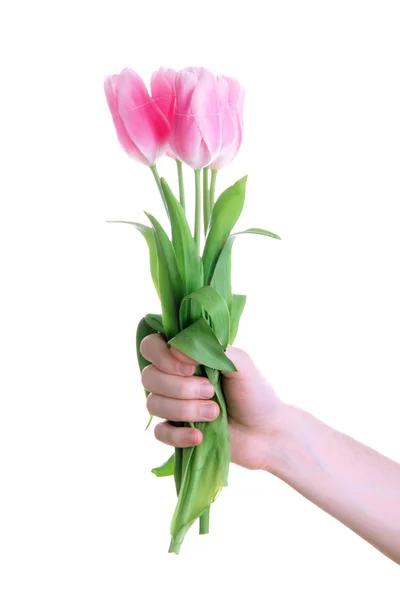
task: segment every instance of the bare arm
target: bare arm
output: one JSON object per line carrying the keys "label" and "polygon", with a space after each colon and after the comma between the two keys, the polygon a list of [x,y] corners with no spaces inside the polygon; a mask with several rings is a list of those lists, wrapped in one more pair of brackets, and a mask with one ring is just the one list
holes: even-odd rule
{"label": "bare arm", "polygon": [[347,526],[394,561],[400,564],[400,464],[386,457],[326,425],[310,414],[290,406],[284,406],[282,417],[282,433],[271,448],[273,456],[267,469],[315,504]]}
{"label": "bare arm", "polygon": [[[227,401],[232,461],[248,469],[262,469],[275,475],[322,509],[347,526],[394,561],[400,564],[400,465],[345,435],[334,430],[306,412],[282,402],[248,355],[239,349],[229,347],[227,352],[237,368],[237,372],[224,374],[224,390]],[[142,341],[142,354],[154,364],[144,369],[142,379],[144,385],[151,393],[148,398],[148,408],[151,413],[166,420],[155,427],[155,435],[161,441],[172,446],[183,447],[194,446],[202,442],[202,434],[197,428],[175,427],[170,422],[210,421],[216,418],[219,406],[212,400],[214,391],[206,379],[193,376],[195,363],[166,344],[160,336],[152,335]]]}

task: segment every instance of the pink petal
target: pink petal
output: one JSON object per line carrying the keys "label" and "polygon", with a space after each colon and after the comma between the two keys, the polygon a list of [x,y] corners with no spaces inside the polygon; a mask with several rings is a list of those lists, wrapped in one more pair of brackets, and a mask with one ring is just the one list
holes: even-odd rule
{"label": "pink petal", "polygon": [[154,164],[161,155],[165,153],[170,128],[166,119],[156,104],[151,98],[142,79],[133,71],[129,69],[124,69],[119,76],[116,90],[118,107],[118,111],[130,137],[141,152],[148,160],[150,164]]}
{"label": "pink petal", "polygon": [[219,153],[221,146],[221,116],[216,79],[213,74],[205,69],[202,69],[195,89],[193,93],[191,103],[192,113],[194,117],[201,136],[210,153],[211,159]]}
{"label": "pink petal", "polygon": [[166,118],[169,124],[171,124],[173,114],[175,106],[175,81],[176,73],[174,70],[161,68],[160,70],[153,73],[151,81],[151,87],[152,97]]}
{"label": "pink petal", "polygon": [[116,87],[117,76],[110,76],[105,79],[104,85],[104,89],[107,101],[113,120],[119,142],[125,151],[133,158],[147,165],[148,165],[148,161],[138,149],[130,138],[122,121],[118,113],[116,94],[115,85]]}
{"label": "pink petal", "polygon": [[235,79],[221,76],[218,81],[225,80],[228,90],[228,103],[222,113],[222,144],[220,153],[210,166],[211,169],[218,170],[229,164],[236,156],[241,146],[243,130],[243,118],[244,90]]}
{"label": "pink petal", "polygon": [[197,76],[189,69],[185,69],[177,73],[175,83],[176,98],[175,113],[182,115],[192,115],[191,104],[192,95],[198,80]]}

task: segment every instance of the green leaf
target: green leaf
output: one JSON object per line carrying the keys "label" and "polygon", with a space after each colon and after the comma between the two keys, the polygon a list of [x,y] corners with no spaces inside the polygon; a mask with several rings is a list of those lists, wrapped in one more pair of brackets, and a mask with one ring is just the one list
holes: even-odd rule
{"label": "green leaf", "polygon": [[187,532],[196,519],[204,515],[223,488],[227,485],[230,461],[230,453],[229,432],[226,407],[218,371],[206,368],[207,375],[215,387],[216,393],[214,397],[220,408],[220,413],[214,421],[195,425],[201,428],[203,436],[202,443],[196,447],[184,449],[192,451],[188,456],[187,465],[183,475],[181,488],[171,524],[171,543],[169,551],[178,554],[182,543]]}
{"label": "green leaf", "polygon": [[162,227],[155,217],[148,213],[145,213],[153,225],[158,257],[158,266],[160,297],[162,308],[163,325],[167,339],[177,334],[179,330],[179,308],[181,300],[184,295],[183,290],[183,283],[179,272],[174,249],[170,240]]}
{"label": "green leaf", "polygon": [[152,422],[153,419],[153,415],[149,413],[149,418],[146,426],[145,431],[147,431]]}
{"label": "green leaf", "polygon": [[246,176],[227,189],[220,195],[213,208],[210,225],[210,229],[207,238],[203,255],[204,273],[204,283],[210,285],[218,258],[228,238],[242,211],[244,205],[247,176]]}
{"label": "green leaf", "polygon": [[231,259],[233,243],[238,235],[247,234],[256,234],[274,238],[280,240],[281,238],[277,235],[268,231],[258,228],[251,228],[244,231],[233,234],[227,239],[223,249],[218,258],[211,285],[216,289],[217,289],[228,305],[230,312],[231,310],[232,303],[231,280]]}
{"label": "green leaf", "polygon": [[211,327],[222,346],[225,350],[229,342],[230,318],[228,307],[225,301],[216,289],[206,286],[186,296],[182,301],[180,308],[180,318],[181,326],[187,305],[190,300],[195,301],[200,304],[202,308],[206,311],[211,318]]}
{"label": "green leaf", "polygon": [[[193,237],[182,206],[175,197],[165,180],[162,178],[161,183],[166,201],[169,216],[171,224],[172,238],[172,243],[175,253],[179,271],[183,282],[184,296],[201,288],[203,284],[202,273],[202,263]],[[201,311],[199,307],[189,302],[185,306],[184,310],[181,314],[181,327],[186,327],[201,317]]]}
{"label": "green leaf", "polygon": [[234,235],[238,235],[244,233],[249,233],[261,235],[269,237],[276,239],[281,240],[280,236],[276,234],[266,230],[259,228],[250,228],[246,230],[241,232],[238,232]]}
{"label": "green leaf", "polygon": [[232,302],[231,311],[230,315],[231,319],[230,323],[231,325],[230,329],[229,344],[233,344],[238,332],[239,322],[245,306],[246,302],[246,296],[242,295],[232,295]]}
{"label": "green leaf", "polygon": [[123,223],[132,225],[142,234],[146,241],[148,246],[149,251],[150,263],[150,268],[152,280],[159,297],[160,295],[159,291],[158,270],[158,259],[156,246],[153,229],[147,226],[140,223],[124,221],[105,221],[111,223]]}
{"label": "green leaf", "polygon": [[153,468],[151,472],[157,476],[158,477],[163,477],[170,476],[174,474],[174,470],[175,456],[173,453],[172,456],[165,462],[160,466],[155,468]]}
{"label": "green leaf", "polygon": [[[145,317],[139,321],[136,333],[136,345],[137,357],[139,368],[141,374],[145,367],[151,364],[140,352],[140,347],[142,340],[146,337],[151,334],[156,333],[156,331],[147,323]],[[146,431],[150,425],[152,421],[152,416],[151,414],[146,427]],[[144,390],[146,398],[149,394],[148,390]]]}
{"label": "green leaf", "polygon": [[206,366],[216,369],[226,371],[236,371],[234,364],[226,355],[223,348],[206,320],[202,317],[194,323],[179,333],[169,341],[169,344],[194,360]]}
{"label": "green leaf", "polygon": [[162,315],[154,314],[147,314],[145,317],[147,324],[151,327],[157,332],[162,334],[165,335],[165,332],[162,321]]}
{"label": "green leaf", "polygon": [[202,287],[201,274],[201,261],[197,251],[195,242],[193,237],[182,206],[175,197],[164,178],[161,178],[161,183],[164,193],[168,209],[171,224],[172,238],[172,243],[175,251],[178,267],[183,281],[184,289],[184,294],[186,295]]}

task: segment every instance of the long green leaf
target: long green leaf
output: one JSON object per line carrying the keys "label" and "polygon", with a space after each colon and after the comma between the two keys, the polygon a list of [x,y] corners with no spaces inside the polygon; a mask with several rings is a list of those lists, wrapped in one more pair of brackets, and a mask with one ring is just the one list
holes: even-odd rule
{"label": "long green leaf", "polygon": [[158,266],[160,297],[162,308],[162,315],[164,328],[167,339],[177,334],[179,330],[179,308],[181,300],[184,295],[183,290],[183,283],[179,271],[173,246],[165,231],[155,217],[148,213],[145,213],[153,225],[158,257]]}
{"label": "long green leaf", "polygon": [[164,193],[168,209],[171,224],[172,242],[175,252],[178,266],[183,282],[185,295],[197,290],[202,286],[200,263],[200,258],[197,251],[195,242],[193,237],[182,206],[175,197],[165,180],[161,177],[161,183]]}
{"label": "long green leaf", "polygon": [[210,285],[218,258],[228,238],[242,211],[244,205],[247,176],[246,176],[227,189],[220,195],[213,208],[210,225],[210,230],[207,238],[203,255],[204,273],[204,283]]}
{"label": "long green leaf", "polygon": [[[140,352],[140,347],[142,340],[146,337],[151,334],[156,333],[155,329],[149,325],[145,318],[142,318],[139,323],[137,327],[136,336],[136,347],[137,357],[139,368],[141,374],[145,367],[151,364]],[[149,420],[147,424],[146,429],[147,430],[152,420],[152,415],[149,415]],[[149,394],[148,390],[144,390],[146,398]]]}
{"label": "long green leaf", "polygon": [[230,317],[231,317],[230,324],[231,325],[230,329],[229,344],[233,344],[237,335],[240,319],[244,309],[246,302],[246,296],[242,295],[235,295],[235,293],[232,297],[232,303]]}
{"label": "long green leaf", "polygon": [[222,489],[227,485],[230,461],[230,452],[229,433],[226,407],[218,372],[211,369],[206,368],[206,372],[216,391],[214,399],[219,405],[220,409],[219,416],[212,422],[196,424],[203,434],[203,439],[200,445],[186,450],[190,450],[186,468],[183,474],[182,483],[177,505],[171,523],[171,543],[169,551],[178,554],[182,543],[187,532],[196,519],[205,514]]}
{"label": "long green leaf", "polygon": [[160,297],[159,289],[158,272],[158,259],[156,246],[153,229],[147,226],[140,223],[124,221],[105,221],[111,223],[122,223],[129,224],[135,227],[142,234],[146,241],[149,249],[150,266],[151,276],[157,293]]}
{"label": "long green leaf", "polygon": [[208,314],[211,318],[211,326],[222,347],[226,349],[229,340],[230,322],[230,317],[227,304],[218,291],[210,286],[206,286],[186,296],[182,301],[180,308],[180,318],[181,326],[187,305],[191,301],[197,301]]}
{"label": "long green leaf", "polygon": [[173,453],[170,458],[160,466],[155,468],[153,468],[151,472],[157,476],[158,477],[163,477],[170,476],[174,474],[174,470],[175,456]]}
{"label": "long green leaf", "polygon": [[[201,288],[203,284],[202,275],[202,265],[200,257],[197,250],[195,241],[193,237],[182,206],[175,197],[168,185],[166,181],[162,178],[161,183],[168,210],[171,225],[172,239],[172,243],[175,253],[179,271],[183,282],[184,296]],[[184,312],[181,315],[181,327],[186,327],[201,317],[201,311],[198,306],[189,302],[185,306]]]}
{"label": "long green leaf", "polygon": [[211,368],[226,371],[237,371],[231,360],[227,357],[222,346],[206,320],[202,317],[194,323],[179,333],[173,338],[169,340],[169,344],[196,361]]}
{"label": "long green leaf", "polygon": [[228,305],[229,309],[231,310],[232,301],[231,282],[231,259],[233,243],[238,235],[247,234],[254,234],[266,236],[280,240],[281,239],[277,234],[258,228],[251,228],[234,234],[233,234],[227,239],[222,251],[218,258],[211,285],[216,289],[217,289]]}

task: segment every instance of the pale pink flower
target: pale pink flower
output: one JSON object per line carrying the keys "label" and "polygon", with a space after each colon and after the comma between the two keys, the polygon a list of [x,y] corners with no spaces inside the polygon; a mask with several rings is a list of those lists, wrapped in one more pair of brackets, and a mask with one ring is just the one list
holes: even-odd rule
{"label": "pale pink flower", "polygon": [[219,154],[221,147],[221,110],[218,98],[217,81],[211,72],[203,68],[187,68],[177,73],[175,81],[176,100],[172,123],[170,145],[176,156],[194,169],[200,169],[210,164]]}
{"label": "pale pink flower", "polygon": [[119,141],[126,152],[133,158],[148,166],[153,166],[166,151],[170,132],[170,125],[155,101],[151,98],[143,81],[133,70],[125,68],[119,75],[112,75],[105,78],[104,88],[107,100],[113,119]]}
{"label": "pale pink flower", "polygon": [[218,170],[228,165],[234,159],[238,152],[242,143],[243,127],[243,120],[244,90],[237,80],[223,76],[218,76],[217,80],[219,100],[221,107],[222,139],[221,150],[219,154],[209,167],[213,170]]}

